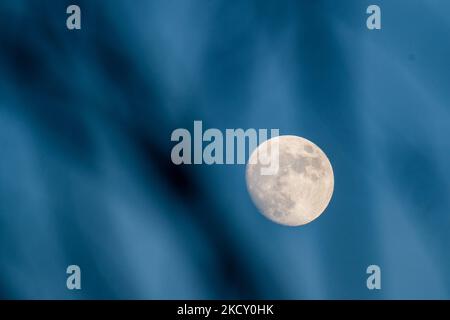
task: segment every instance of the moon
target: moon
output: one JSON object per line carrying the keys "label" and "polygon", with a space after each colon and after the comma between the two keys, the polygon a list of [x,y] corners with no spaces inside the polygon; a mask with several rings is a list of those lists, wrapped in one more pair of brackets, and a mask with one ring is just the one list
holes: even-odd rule
{"label": "moon", "polygon": [[[263,215],[274,222],[288,226],[298,226],[306,224],[318,218],[327,207],[332,197],[334,186],[334,176],[331,164],[325,153],[314,143],[304,138],[290,135],[276,136],[260,144],[251,154],[246,169],[246,182],[248,191],[255,205]],[[267,168],[273,146],[278,148],[278,170],[269,175],[262,174],[262,168]]]}

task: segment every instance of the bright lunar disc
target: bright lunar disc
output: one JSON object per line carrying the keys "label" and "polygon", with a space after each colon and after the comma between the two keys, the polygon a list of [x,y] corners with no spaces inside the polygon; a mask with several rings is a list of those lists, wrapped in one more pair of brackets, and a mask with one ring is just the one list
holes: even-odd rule
{"label": "bright lunar disc", "polygon": [[[246,170],[246,181],[248,190],[254,203],[264,216],[277,223],[289,226],[297,226],[306,224],[319,217],[329,204],[333,193],[334,185],[334,177],[331,164],[324,152],[317,146],[309,140],[296,136],[290,136],[286,135],[273,138],[262,143],[254,150],[249,159]],[[270,158],[272,147],[278,147],[279,153],[279,168],[276,173],[269,175],[263,175],[261,169],[268,167],[266,160]]]}

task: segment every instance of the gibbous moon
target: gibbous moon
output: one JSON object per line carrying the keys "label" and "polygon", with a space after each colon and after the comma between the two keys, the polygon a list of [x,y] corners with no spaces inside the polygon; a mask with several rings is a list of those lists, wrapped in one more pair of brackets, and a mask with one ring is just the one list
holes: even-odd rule
{"label": "gibbous moon", "polygon": [[[248,190],[253,201],[261,213],[269,219],[280,224],[290,226],[298,226],[306,224],[318,218],[327,207],[332,197],[334,186],[334,176],[331,164],[324,152],[317,146],[309,140],[296,136],[285,135],[272,138],[262,143],[254,150],[249,159],[246,170],[246,181]],[[268,167],[267,162],[260,159],[270,159],[272,147],[278,147],[278,156],[279,166],[277,171],[270,175],[263,175],[261,169]]]}

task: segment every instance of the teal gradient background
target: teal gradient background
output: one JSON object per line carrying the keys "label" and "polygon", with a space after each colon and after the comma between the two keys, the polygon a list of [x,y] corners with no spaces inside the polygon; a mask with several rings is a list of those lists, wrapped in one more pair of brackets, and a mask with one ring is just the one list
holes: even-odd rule
{"label": "teal gradient background", "polygon": [[[12,299],[341,299],[450,299],[450,19],[450,2],[446,0],[377,0],[229,1],[225,0],[79,1],[9,0],[0,3],[0,297]],[[311,224],[297,228],[281,227],[259,215],[245,188],[245,166],[175,166],[170,162],[171,132],[177,128],[193,129],[193,120],[202,120],[205,128],[279,128],[281,134],[300,135],[318,144],[330,158],[335,173],[335,191],[328,210]],[[66,290],[66,266],[77,263],[82,269],[82,291]],[[82,9],[82,30],[66,30],[66,6],[77,3]],[[371,31],[366,28],[366,7],[377,3],[382,9],[382,30]],[[382,291],[368,291],[366,268],[375,263],[382,269]]]}

